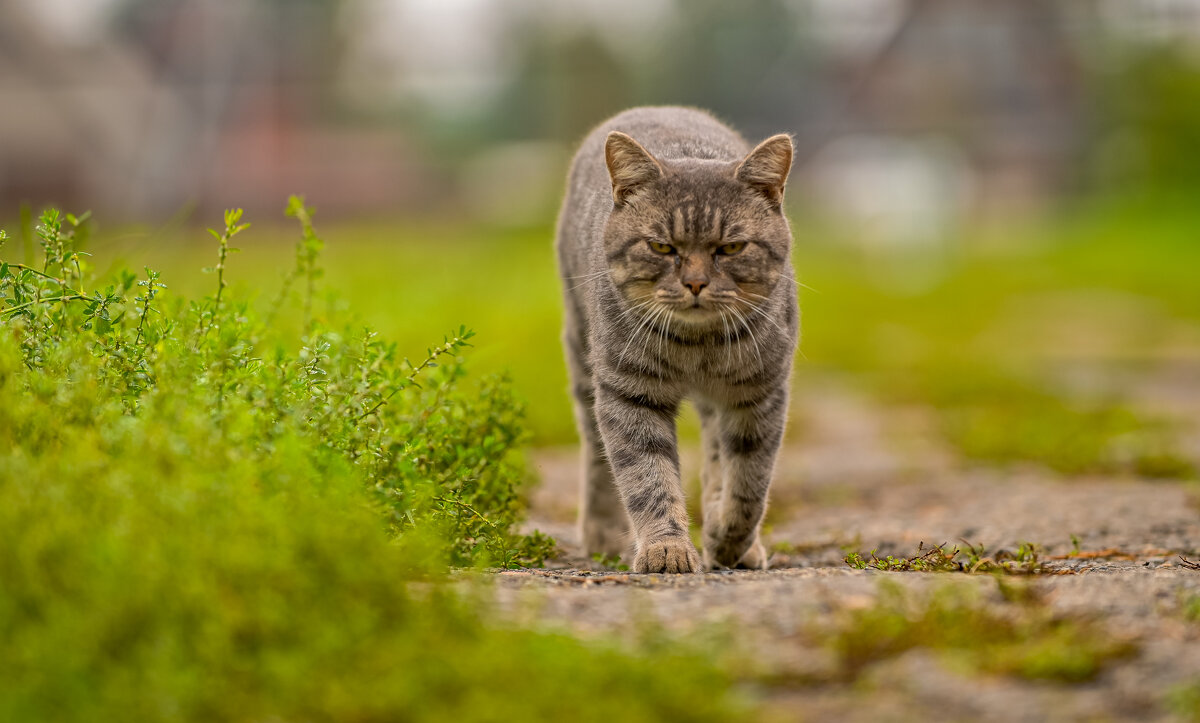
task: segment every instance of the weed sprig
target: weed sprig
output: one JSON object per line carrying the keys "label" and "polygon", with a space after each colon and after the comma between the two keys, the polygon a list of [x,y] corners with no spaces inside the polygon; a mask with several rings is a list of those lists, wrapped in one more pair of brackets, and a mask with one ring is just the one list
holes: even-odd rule
{"label": "weed sprig", "polygon": [[911,556],[898,558],[890,555],[880,559],[874,549],[865,556],[858,552],[850,552],[843,560],[848,566],[855,569],[869,569],[891,572],[941,572],[994,573],[1027,575],[1041,573],[1044,568],[1039,559],[1038,546],[1027,542],[1021,543],[1016,552],[1001,551],[993,556],[987,556],[983,545],[972,545],[964,541],[963,548],[956,547],[948,548],[946,542],[926,549],[921,541],[916,553]]}

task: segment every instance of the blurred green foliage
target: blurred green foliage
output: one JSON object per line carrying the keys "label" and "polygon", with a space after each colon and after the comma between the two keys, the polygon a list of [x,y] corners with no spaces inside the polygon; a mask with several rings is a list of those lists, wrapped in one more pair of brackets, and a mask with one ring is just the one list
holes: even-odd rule
{"label": "blurred green foliage", "polygon": [[[948,439],[971,457],[991,462],[1033,461],[1067,473],[1123,471],[1154,476],[1189,476],[1196,462],[1179,457],[1172,423],[1138,408],[1118,382],[1171,361],[1174,350],[1200,322],[1200,295],[1193,290],[1200,251],[1194,235],[1200,216],[1190,205],[1159,200],[1082,207],[1057,219],[978,232],[939,249],[883,251],[857,245],[853,239],[801,217],[794,219],[796,269],[802,284],[803,337],[794,379],[800,405],[807,384],[820,384],[825,373],[850,374],[888,403],[927,405],[937,410]],[[561,444],[576,439],[560,345],[561,293],[548,229],[500,230],[467,223],[420,223],[337,226],[328,233],[327,279],[369,323],[410,353],[445,329],[469,322],[484,341],[472,361],[481,371],[510,373],[517,395],[525,401],[534,444]],[[270,299],[281,282],[272,270],[293,232],[269,229],[247,248],[229,277],[243,290]],[[209,250],[164,242],[135,252],[159,267],[178,269],[200,264]],[[1079,369],[1097,368],[1117,374],[1115,383],[1090,392],[1071,377]]]}
{"label": "blurred green foliage", "polygon": [[1110,71],[1089,77],[1097,103],[1096,125],[1106,134],[1096,151],[1101,167],[1101,188],[1115,195],[1126,196],[1168,193],[1191,193],[1200,187],[1200,68],[1195,59],[1195,50],[1180,44],[1168,43],[1146,47],[1124,48],[1118,53]]}

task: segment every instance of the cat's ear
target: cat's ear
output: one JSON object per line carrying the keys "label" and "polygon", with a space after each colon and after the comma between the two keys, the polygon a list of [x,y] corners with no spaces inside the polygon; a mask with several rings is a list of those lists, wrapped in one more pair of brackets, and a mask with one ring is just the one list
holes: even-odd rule
{"label": "cat's ear", "polygon": [[780,206],[793,158],[793,147],[791,137],[786,134],[778,134],[767,139],[761,143],[744,159],[735,172],[736,178],[762,192],[775,208]]}
{"label": "cat's ear", "polygon": [[618,131],[612,131],[607,136],[605,148],[605,160],[611,179],[614,203],[621,206],[630,194],[640,186],[663,176],[663,169],[656,159],[632,137]]}

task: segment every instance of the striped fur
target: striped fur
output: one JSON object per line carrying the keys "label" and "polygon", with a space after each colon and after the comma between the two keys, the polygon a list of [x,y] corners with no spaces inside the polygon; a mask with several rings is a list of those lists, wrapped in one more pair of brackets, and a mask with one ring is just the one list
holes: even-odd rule
{"label": "striped fur", "polygon": [[566,306],[564,337],[584,462],[580,515],[581,535],[588,553],[620,555],[633,545],[635,572],[696,572],[702,562],[688,536],[688,520],[680,477],[675,422],[680,403],[690,397],[701,414],[703,434],[703,564],[708,567],[766,567],[766,555],[758,538],[769,486],[786,419],[789,375],[798,336],[798,308],[790,258],[791,234],[780,206],[793,151],[788,136],[774,136],[752,150],[738,134],[700,110],[669,108],[635,108],[610,119],[587,136],[572,165],[556,241]]}

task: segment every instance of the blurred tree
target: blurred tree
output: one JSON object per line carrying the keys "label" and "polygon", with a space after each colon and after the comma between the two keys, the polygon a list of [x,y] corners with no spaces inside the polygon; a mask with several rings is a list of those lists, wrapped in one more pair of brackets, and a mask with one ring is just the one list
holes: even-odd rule
{"label": "blurred tree", "polygon": [[628,68],[592,30],[583,29],[559,32],[533,22],[524,22],[512,31],[526,41],[519,44],[519,53],[510,85],[500,95],[494,114],[493,132],[505,138],[550,138],[568,142],[576,140],[599,121],[637,102],[632,75]]}
{"label": "blurred tree", "polygon": [[1105,173],[1104,181],[1123,193],[1135,188],[1157,192],[1200,188],[1200,64],[1179,45],[1154,45],[1126,54],[1118,64],[1116,73],[1096,76],[1102,138],[1099,148]]}
{"label": "blurred tree", "polygon": [[777,0],[735,4],[720,0],[693,0],[673,16],[660,41],[647,48],[647,54],[637,68],[639,102],[681,104],[705,107],[754,135],[769,132],[767,128],[790,127],[796,117],[790,114],[805,87],[797,82],[805,77],[804,34],[800,18]]}
{"label": "blurred tree", "polygon": [[599,121],[625,108],[643,104],[683,104],[706,108],[754,133],[789,126],[804,99],[807,60],[803,55],[804,39],[797,15],[777,0],[738,5],[717,0],[695,0],[672,15],[635,45],[606,42],[604,24],[560,26],[537,15],[524,16],[507,30],[511,44],[518,51],[511,83],[502,92],[482,134],[510,138],[552,138],[573,143]]}

